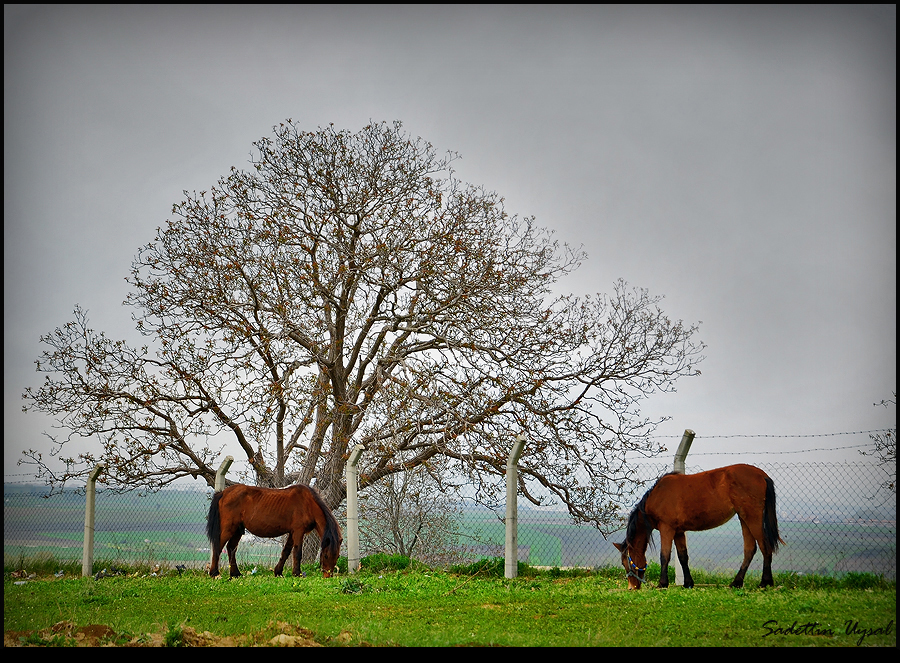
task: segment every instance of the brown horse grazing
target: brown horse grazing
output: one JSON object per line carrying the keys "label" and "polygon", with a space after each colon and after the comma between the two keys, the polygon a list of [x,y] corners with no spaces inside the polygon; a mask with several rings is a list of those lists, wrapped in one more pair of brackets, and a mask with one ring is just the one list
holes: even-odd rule
{"label": "brown horse grazing", "polygon": [[647,564],[645,555],[648,545],[652,545],[652,529],[660,530],[661,546],[660,561],[661,565],[660,588],[668,587],[668,567],[673,539],[684,574],[684,588],[691,588],[694,584],[689,570],[685,532],[707,530],[723,525],[737,513],[741,523],[744,541],[744,560],[730,587],[742,587],[747,570],[759,544],[764,559],[763,572],[760,587],[773,586],[771,566],[772,555],[784,541],[779,537],[775,506],[776,500],[773,480],[762,470],[746,464],[739,464],[690,475],[672,473],[662,476],[643,497],[628,517],[625,542],[613,545],[620,551],[623,565],[627,573],[628,589],[640,589]]}
{"label": "brown horse grazing", "polygon": [[212,577],[219,575],[219,558],[226,543],[230,567],[230,577],[241,576],[235,557],[235,551],[246,529],[256,536],[270,538],[288,534],[280,560],[274,569],[275,576],[281,576],[288,555],[293,549],[293,576],[301,576],[301,556],[303,536],[315,528],[321,540],[320,562],[324,577],[331,577],[340,551],[342,536],[336,519],[315,490],[305,485],[295,485],[282,489],[270,489],[237,484],[214,494],[208,515],[207,534],[212,546],[212,560],[209,573]]}

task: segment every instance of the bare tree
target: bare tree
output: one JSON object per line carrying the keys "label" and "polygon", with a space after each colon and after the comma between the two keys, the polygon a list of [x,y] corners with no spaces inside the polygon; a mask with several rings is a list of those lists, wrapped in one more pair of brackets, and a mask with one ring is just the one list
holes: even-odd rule
{"label": "bare tree", "polygon": [[[892,493],[896,493],[896,428],[869,434],[875,445],[874,451],[860,451],[860,455],[875,455],[879,460],[879,465],[886,468],[890,476],[881,486]],[[891,406],[896,407],[896,392],[893,392],[893,400],[883,400],[879,403],[874,403],[876,407],[881,406],[887,408]]]}
{"label": "bare tree", "polygon": [[67,457],[65,470],[57,471],[36,450],[25,454],[51,486],[85,474],[97,460],[108,464],[103,478],[112,489],[158,488],[184,476],[202,477],[212,487],[225,438],[231,441],[251,468],[243,481],[272,486],[313,482],[333,508],[344,498],[343,471],[351,442],[365,445],[360,488],[440,457],[469,479],[479,496],[500,490],[511,435],[526,430],[529,441],[520,463],[521,491],[529,500],[540,501],[532,486],[563,501],[578,520],[602,526],[611,519],[631,476],[625,453],[655,454],[661,449],[651,436],[658,421],[640,416],[639,404],[653,392],[673,390],[677,378],[694,374],[704,345],[694,339],[697,328],[670,321],[659,308],[660,298],[618,282],[610,296],[553,296],[550,288],[579,265],[584,255],[558,243],[531,219],[508,215],[498,195],[458,181],[451,166],[457,155],[439,158],[429,143],[405,134],[400,124],[370,124],[356,134],[327,127],[307,133],[288,120],[256,144],[249,171],[234,169],[207,191],[186,193],[152,243],[140,249],[128,280],[133,289],[126,302],[150,346],[136,348],[91,330],[80,307],[73,321],[41,338],[48,347],[36,363],[47,379],[41,387],[25,390],[26,408],[52,414],[67,434],[55,439],[57,456],[80,437],[97,437],[103,451]]}
{"label": "bare tree", "polygon": [[360,499],[360,537],[367,554],[380,553],[398,554],[419,560],[430,566],[444,566],[462,561],[474,541],[461,529],[463,514],[462,499],[458,497],[458,487],[447,483],[449,473],[440,461],[440,457],[436,457],[437,461],[418,466],[404,472],[391,474],[369,485]]}

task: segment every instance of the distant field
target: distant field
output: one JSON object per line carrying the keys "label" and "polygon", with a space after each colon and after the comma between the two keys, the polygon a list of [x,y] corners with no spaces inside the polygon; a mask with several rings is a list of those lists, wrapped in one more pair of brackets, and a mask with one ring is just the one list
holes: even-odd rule
{"label": "distant field", "polygon": [[[798,523],[781,521],[780,534],[787,543],[772,560],[774,570],[827,575],[852,571],[876,573],[892,579],[896,577],[896,544],[895,527],[832,523]],[[519,514],[518,540],[521,560],[533,565],[567,567],[571,566],[598,567],[619,564],[619,556],[611,542],[624,540],[624,532],[616,532],[606,541],[596,529],[560,522],[563,518],[525,512]],[[686,535],[692,567],[713,572],[737,570],[744,554],[740,522],[736,518],[720,528],[703,532],[691,532]],[[480,533],[491,540],[502,555],[505,529],[501,523],[480,526]],[[655,561],[659,557],[659,537],[657,532],[654,538],[657,546],[647,554]],[[471,514],[467,514],[466,523],[473,529],[479,527],[479,521]],[[761,567],[761,557],[758,553],[751,568]]]}
{"label": "distant field", "polygon": [[[95,522],[95,558],[128,561],[137,561],[151,557],[157,562],[207,562],[209,557],[205,531],[208,496],[201,492],[165,491],[141,497],[137,494],[118,495],[98,494]],[[5,491],[4,522],[4,557],[50,553],[59,558],[81,557],[84,527],[84,496],[73,493],[60,495],[45,500],[36,492],[23,490],[12,492]]]}
{"label": "distant field", "polygon": [[[98,494],[95,536],[95,558],[127,562],[144,561],[201,566],[210,561],[205,529],[210,492],[166,491],[145,496]],[[772,561],[775,570],[830,575],[853,571],[879,574],[891,579],[896,579],[896,526],[831,523],[792,522],[780,520],[781,537],[788,541]],[[50,554],[60,559],[80,559],[83,550],[84,496],[70,493],[44,500],[35,489],[6,487],[4,513],[4,559]],[[535,566],[562,567],[597,567],[618,565],[618,555],[611,543],[624,538],[619,532],[607,540],[594,528],[572,525],[565,514],[522,509],[519,514],[519,560]],[[715,530],[687,534],[692,567],[712,572],[733,571],[741,564],[742,540],[739,523],[736,519]],[[471,510],[465,513],[461,525],[474,558],[503,556],[505,526],[495,513],[484,510]],[[274,540],[247,540],[238,548],[240,564],[273,565],[282,547]],[[751,569],[761,568],[761,558],[758,554]],[[658,559],[658,548],[648,553],[653,560]]]}

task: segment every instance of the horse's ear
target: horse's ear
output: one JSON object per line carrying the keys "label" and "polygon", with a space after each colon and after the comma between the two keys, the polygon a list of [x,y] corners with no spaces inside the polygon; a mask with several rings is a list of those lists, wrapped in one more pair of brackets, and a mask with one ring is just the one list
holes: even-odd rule
{"label": "horse's ear", "polygon": [[618,550],[623,553],[625,549],[625,542],[624,542],[620,544],[613,542],[613,544],[616,548]]}

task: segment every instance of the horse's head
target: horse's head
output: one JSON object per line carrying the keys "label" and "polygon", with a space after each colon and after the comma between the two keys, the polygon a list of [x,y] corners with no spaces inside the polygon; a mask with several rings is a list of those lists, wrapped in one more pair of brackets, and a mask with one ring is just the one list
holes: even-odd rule
{"label": "horse's head", "polygon": [[647,499],[656,487],[655,483],[652,488],[647,491],[628,516],[628,523],[625,527],[625,541],[613,544],[622,555],[622,565],[625,569],[625,576],[628,580],[628,589],[640,589],[644,582],[644,575],[647,570],[647,546],[653,546],[653,533],[654,523],[647,514]]}
{"label": "horse's head", "polygon": [[342,541],[342,533],[340,527],[329,508],[315,489],[307,488],[309,494],[312,498],[316,508],[312,509],[315,514],[315,525],[321,541],[320,567],[325,578],[332,577],[340,552]]}
{"label": "horse's head", "polygon": [[645,574],[647,565],[645,553],[638,548],[630,548],[624,540],[621,544],[615,543],[613,544],[621,554],[621,562],[626,571],[626,575],[629,590],[636,590],[640,589],[645,579]]}
{"label": "horse's head", "polygon": [[332,577],[333,572],[336,566],[338,558],[340,554],[342,539],[339,528],[335,531],[326,533],[322,540],[322,544],[320,558],[320,566],[323,573],[323,577],[328,578]]}
{"label": "horse's head", "polygon": [[627,523],[625,540],[620,544],[613,543],[621,555],[622,566],[625,568],[629,591],[640,589],[645,579],[645,574],[647,566],[646,553],[648,545],[652,545],[652,532],[653,526],[645,511],[649,490],[630,514]]}

